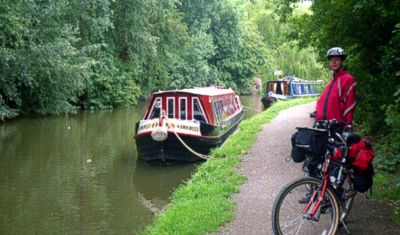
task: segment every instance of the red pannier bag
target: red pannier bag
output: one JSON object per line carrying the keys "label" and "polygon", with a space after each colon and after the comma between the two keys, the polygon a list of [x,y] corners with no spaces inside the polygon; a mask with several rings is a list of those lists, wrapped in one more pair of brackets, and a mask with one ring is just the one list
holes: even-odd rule
{"label": "red pannier bag", "polygon": [[357,167],[359,171],[359,173],[363,173],[372,163],[374,156],[374,151],[372,147],[372,146],[367,139],[362,139],[362,140],[358,142],[351,145],[350,147],[349,156],[350,160],[352,163],[352,165]]}

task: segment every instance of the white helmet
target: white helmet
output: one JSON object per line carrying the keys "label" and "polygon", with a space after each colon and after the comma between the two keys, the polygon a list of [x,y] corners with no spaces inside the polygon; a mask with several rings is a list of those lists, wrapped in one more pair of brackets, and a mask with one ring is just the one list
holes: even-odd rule
{"label": "white helmet", "polygon": [[332,47],[334,48],[330,48],[327,52],[327,58],[329,59],[333,57],[339,57],[343,59],[343,60],[346,59],[346,54],[344,50],[340,47]]}

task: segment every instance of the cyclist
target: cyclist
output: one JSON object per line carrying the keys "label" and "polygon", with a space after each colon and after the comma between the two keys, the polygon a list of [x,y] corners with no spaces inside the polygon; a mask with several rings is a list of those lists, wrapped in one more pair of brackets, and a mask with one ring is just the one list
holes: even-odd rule
{"label": "cyclist", "polygon": [[[327,52],[327,58],[329,62],[329,66],[333,73],[332,78],[328,83],[324,89],[316,104],[315,120],[333,120],[333,119],[346,124],[337,131],[342,132],[344,128],[351,130],[351,126],[353,121],[353,116],[356,104],[356,81],[354,77],[347,72],[344,63],[347,57],[345,51],[340,47],[332,47]],[[319,162],[309,159],[307,164],[311,175],[312,175],[315,168]]]}
{"label": "cyclist", "polygon": [[[340,47],[332,47],[327,52],[327,57],[329,64],[329,66],[333,73],[332,77],[324,89],[316,104],[315,119],[316,121],[321,120],[331,120],[335,119],[341,123],[346,123],[338,130],[340,133],[345,129],[351,130],[351,126],[353,121],[353,116],[356,104],[356,79],[346,71],[346,68],[344,64],[347,56],[344,50]],[[317,176],[317,168],[321,160],[319,157],[308,157],[305,164],[307,167],[309,174],[314,177]],[[300,201],[306,202],[308,197],[307,196]]]}
{"label": "cyclist", "polygon": [[327,84],[317,102],[316,107],[316,120],[330,120],[335,119],[346,124],[351,125],[353,120],[353,115],[356,105],[356,79],[346,71],[344,64],[346,57],[345,51],[339,47],[333,47],[327,51],[327,58],[329,62],[329,66],[333,73],[332,78]]}

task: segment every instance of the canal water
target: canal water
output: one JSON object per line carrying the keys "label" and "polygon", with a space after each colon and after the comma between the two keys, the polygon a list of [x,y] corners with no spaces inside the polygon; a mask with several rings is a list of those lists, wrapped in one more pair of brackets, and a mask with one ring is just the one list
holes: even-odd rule
{"label": "canal water", "polygon": [[[145,104],[134,107],[101,112],[83,112],[76,115],[67,115],[52,117],[26,118],[0,123],[0,234],[133,234],[151,223],[155,213],[168,203],[168,198],[177,187],[194,173],[197,164],[162,167],[147,164],[137,159],[133,136],[135,122],[144,116]],[[240,98],[246,107],[246,117],[252,116],[261,110],[260,98],[256,96],[245,96]]]}

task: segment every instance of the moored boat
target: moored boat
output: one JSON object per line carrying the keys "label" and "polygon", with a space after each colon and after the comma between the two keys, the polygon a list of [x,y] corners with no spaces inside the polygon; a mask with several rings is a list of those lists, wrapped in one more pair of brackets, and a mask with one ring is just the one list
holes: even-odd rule
{"label": "moored boat", "polygon": [[136,128],[135,137],[137,150],[139,158],[145,161],[158,164],[166,165],[199,161],[204,160],[212,148],[219,147],[233,133],[244,116],[243,107],[238,96],[232,90],[214,86],[177,90],[160,91],[153,94],[146,112],[144,118],[136,123]]}
{"label": "moored boat", "polygon": [[294,76],[288,76],[281,79],[272,81],[267,81],[266,88],[266,93],[261,100],[265,109],[268,107],[274,102],[278,100],[285,100],[289,99],[302,97],[315,96],[319,95],[318,87],[323,83],[320,80],[316,81],[312,81],[300,79]]}

